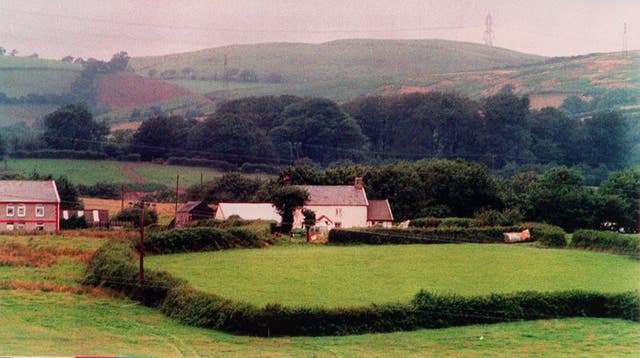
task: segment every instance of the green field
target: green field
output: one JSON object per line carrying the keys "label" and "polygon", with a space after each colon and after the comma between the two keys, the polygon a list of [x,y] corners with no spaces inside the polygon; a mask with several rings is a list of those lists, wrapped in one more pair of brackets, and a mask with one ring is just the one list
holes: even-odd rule
{"label": "green field", "polygon": [[[146,163],[121,162],[117,161],[72,160],[62,159],[9,159],[7,163],[8,172],[16,172],[28,175],[35,171],[43,175],[51,174],[55,177],[65,175],[72,183],[90,185],[100,182],[121,183],[133,183],[140,179],[149,183],[157,183],[173,187],[176,183],[176,176],[180,175],[180,186],[184,187],[200,183],[201,172],[205,182],[221,175],[219,171],[209,168],[174,166]],[[5,169],[3,162],[0,171]]]}
{"label": "green field", "polygon": [[35,59],[19,57],[4,56],[0,56],[0,91],[11,97],[17,97],[24,96],[30,93],[37,94],[61,94],[69,92],[70,86],[81,70],[81,66],[77,64],[73,64],[50,60]]}
{"label": "green field", "polygon": [[215,331],[184,326],[163,316],[155,310],[143,307],[129,300],[99,298],[83,295],[21,291],[0,291],[0,314],[3,323],[0,327],[0,355],[142,355],[164,357],[258,356],[265,357],[316,357],[409,356],[422,357],[426,355],[479,357],[484,356],[617,356],[637,354],[640,350],[640,325],[632,322],[610,319],[572,319],[523,322],[408,332],[337,337],[260,338],[233,336]]}
{"label": "green field", "polygon": [[439,293],[453,293],[465,295],[480,295],[528,290],[551,291],[576,289],[615,292],[638,290],[640,280],[640,263],[625,257],[575,250],[556,250],[510,245],[465,245],[352,246],[278,246],[262,250],[233,250],[229,251],[156,256],[147,259],[149,268],[168,271],[177,276],[186,279],[197,288],[229,298],[257,304],[278,303],[286,305],[321,306],[332,307],[408,301],[421,289]]}

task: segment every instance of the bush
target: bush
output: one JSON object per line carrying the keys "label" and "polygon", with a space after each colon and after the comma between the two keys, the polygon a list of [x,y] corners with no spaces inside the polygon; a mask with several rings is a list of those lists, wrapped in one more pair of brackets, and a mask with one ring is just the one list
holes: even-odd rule
{"label": "bush", "polygon": [[[141,213],[140,208],[136,207],[132,207],[130,208],[126,208],[116,214],[114,218],[115,221],[120,221],[129,222],[135,227],[140,227],[140,217]],[[152,209],[145,209],[144,214],[144,225],[147,226],[158,222],[158,216],[156,211]]]}
{"label": "bush", "polygon": [[479,211],[474,214],[474,218],[477,226],[500,226],[515,225],[521,222],[522,216],[517,209],[507,209],[503,211],[491,210],[484,209]]}
{"label": "bush", "polygon": [[145,247],[145,251],[154,254],[162,254],[192,252],[203,251],[214,251],[235,248],[258,248],[263,246],[262,242],[255,233],[237,228],[232,228],[225,230],[208,227],[194,227],[160,232],[156,234],[146,235],[144,243]]}
{"label": "bush", "polygon": [[584,230],[577,230],[573,235],[570,246],[575,248],[579,248],[597,251],[602,251],[625,255],[633,256],[637,259],[640,258],[640,240],[637,235],[623,234],[606,231]]}
{"label": "bush", "polygon": [[567,244],[565,231],[561,227],[545,224],[533,223],[524,224],[524,226],[529,228],[531,232],[532,240],[538,243],[543,246],[550,247],[565,247]]}
{"label": "bush", "polygon": [[90,186],[82,184],[78,184],[76,187],[79,195],[82,196],[107,199],[117,199],[121,197],[121,186],[111,183],[100,182]]}
{"label": "bush", "polygon": [[60,221],[60,229],[64,230],[73,229],[81,229],[88,228],[89,226],[87,221],[85,217],[84,216],[80,217],[79,216],[74,214],[68,219],[61,218]]}
{"label": "bush", "polygon": [[108,157],[105,153],[92,151],[57,150],[46,149],[42,150],[32,150],[34,151],[17,150],[12,153],[12,157],[17,158],[37,158],[60,159],[78,159],[101,160],[107,159]]}
{"label": "bush", "polygon": [[442,219],[434,217],[426,217],[422,218],[419,218],[411,220],[409,224],[410,227],[418,227],[422,228],[433,227],[433,228],[437,227],[441,224],[442,220]]}
{"label": "bush", "polygon": [[505,227],[501,226],[487,227],[474,227],[470,228],[460,227],[444,227],[441,225],[436,228],[383,229],[379,228],[365,230],[340,230],[334,229],[329,232],[328,242],[335,244],[366,244],[373,245],[396,244],[424,244],[447,243],[496,243],[503,242],[503,232],[521,231],[523,227]]}
{"label": "bush", "polygon": [[223,171],[232,171],[237,170],[237,166],[233,164],[226,161],[218,160],[212,160],[201,158],[175,157],[173,156],[167,159],[166,163],[172,165],[192,166],[199,167],[209,167],[217,169]]}
{"label": "bush", "polygon": [[440,227],[452,227],[467,228],[471,227],[478,226],[476,220],[471,218],[447,217],[449,218],[443,218],[440,224]]}
{"label": "bush", "polygon": [[243,163],[240,168],[240,172],[245,173],[262,173],[278,175],[281,171],[281,168],[277,166],[267,164],[251,163]]}

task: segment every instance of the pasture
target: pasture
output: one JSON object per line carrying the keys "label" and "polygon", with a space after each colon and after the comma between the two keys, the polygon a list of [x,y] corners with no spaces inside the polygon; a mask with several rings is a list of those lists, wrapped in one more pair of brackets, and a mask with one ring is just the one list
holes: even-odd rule
{"label": "pasture", "polygon": [[422,356],[430,354],[479,357],[512,355],[541,356],[559,355],[574,356],[608,356],[631,355],[640,351],[640,324],[623,320],[583,318],[510,323],[407,332],[336,337],[262,338],[235,336],[210,330],[181,325],[158,312],[129,300],[62,293],[50,293],[16,290],[10,290],[0,294],[0,316],[4,319],[0,329],[0,355],[142,355],[164,357],[237,356],[329,357],[342,356]]}
{"label": "pasture", "polygon": [[407,302],[421,289],[437,293],[476,295],[532,290],[537,291],[555,291],[575,289],[614,292],[637,290],[640,279],[640,263],[629,258],[599,253],[571,250],[538,249],[529,246],[509,245],[459,245],[354,246],[295,245],[280,246],[259,250],[241,250],[156,256],[148,257],[147,264],[151,269],[167,271],[190,282],[196,288],[232,299],[260,305],[275,303],[292,306],[314,306],[335,307],[361,305],[372,303]]}
{"label": "pasture", "polygon": [[201,173],[203,177],[203,181],[208,181],[223,174],[213,168],[206,168],[175,166],[148,163],[109,161],[81,160],[66,159],[8,159],[7,164],[8,172],[16,172],[28,175],[35,171],[43,175],[52,174],[55,178],[65,174],[72,183],[77,184],[93,185],[99,182],[118,183],[156,183],[175,188],[177,174],[180,175],[180,184],[182,188],[200,183]]}

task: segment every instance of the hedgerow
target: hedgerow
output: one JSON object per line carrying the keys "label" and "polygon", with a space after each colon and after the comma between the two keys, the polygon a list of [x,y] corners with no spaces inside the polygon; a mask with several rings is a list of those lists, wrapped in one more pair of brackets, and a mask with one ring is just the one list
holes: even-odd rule
{"label": "hedgerow", "polygon": [[265,245],[254,232],[237,228],[230,228],[226,230],[210,227],[194,227],[160,232],[145,236],[144,245],[145,251],[154,254],[184,253],[189,252],[222,250],[234,248],[258,248]]}
{"label": "hedgerow", "polygon": [[640,239],[638,235],[628,235],[607,231],[583,230],[577,230],[573,235],[570,246],[575,248],[579,248],[597,251],[602,251],[631,256],[636,258],[640,258]]}
{"label": "hedgerow", "polygon": [[441,225],[435,228],[431,227],[411,227],[407,229],[400,229],[396,228],[388,229],[375,228],[354,230],[333,230],[329,232],[328,242],[332,244],[364,244],[373,245],[396,244],[425,244],[448,243],[503,243],[503,232],[520,232],[527,228],[531,230],[532,241],[538,241],[541,246],[560,247],[566,246],[565,233],[561,228],[545,224],[529,223],[520,226],[460,227],[445,227]]}
{"label": "hedgerow", "polygon": [[[606,317],[640,321],[640,299],[637,292],[630,292],[614,294],[583,291],[540,292],[522,292],[468,297],[456,295],[438,295],[420,290],[411,302],[353,307],[323,308],[317,307],[288,307],[276,304],[260,307],[196,290],[185,281],[167,273],[146,270],[144,288],[139,287],[135,245],[120,241],[106,243],[98,250],[88,266],[84,283],[114,289],[149,306],[158,308],[165,314],[185,324],[239,334],[261,336],[315,336],[356,334],[413,330],[421,328],[434,328],[524,320],[572,317]],[[159,233],[147,239],[144,244],[155,253],[185,252],[207,250],[220,250],[237,247],[260,247],[261,243],[253,233],[239,228],[220,229],[201,227]],[[344,242],[381,243],[422,243],[430,239],[407,235],[389,235],[390,230],[373,232],[334,230],[333,238]],[[467,230],[466,235],[479,240],[502,231],[504,227],[495,227],[484,230],[457,227],[458,231],[444,231],[453,238]],[[545,230],[555,231],[554,227],[539,226]],[[416,233],[423,230],[405,230]]]}

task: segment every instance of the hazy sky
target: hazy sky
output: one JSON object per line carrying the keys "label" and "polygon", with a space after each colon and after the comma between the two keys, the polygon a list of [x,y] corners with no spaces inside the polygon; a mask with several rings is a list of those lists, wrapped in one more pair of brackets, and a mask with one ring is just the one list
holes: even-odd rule
{"label": "hazy sky", "polygon": [[627,23],[628,49],[640,49],[640,0],[378,0],[327,0],[321,1],[297,0],[0,0],[0,47],[19,50],[18,55],[28,55],[34,52],[45,58],[59,58],[68,55],[109,59],[112,54],[123,50],[134,56],[166,54],[243,43],[276,42],[307,42],[316,43],[345,38],[433,38],[482,43],[486,16],[489,11],[493,17],[494,45],[524,52],[552,56],[618,51],[622,50],[624,22]]}

